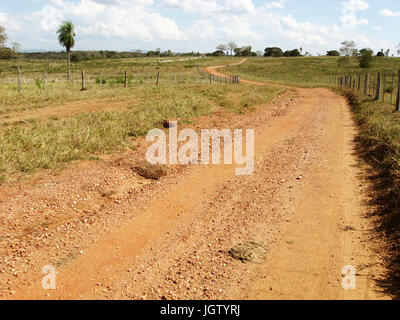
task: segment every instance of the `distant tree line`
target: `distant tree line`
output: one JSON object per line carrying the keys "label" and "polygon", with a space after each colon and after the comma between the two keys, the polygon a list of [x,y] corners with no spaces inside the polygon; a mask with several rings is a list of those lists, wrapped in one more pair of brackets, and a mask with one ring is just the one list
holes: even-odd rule
{"label": "distant tree line", "polygon": [[[71,52],[71,62],[77,63],[76,62],[100,59],[115,59],[130,58],[153,57],[164,57],[187,56],[200,56],[201,54],[197,52],[183,53],[174,53],[170,50],[163,52],[157,51],[157,50],[145,52],[137,51],[129,51],[121,52],[108,50],[90,51],[81,51],[77,50]],[[13,50],[9,48],[6,48],[8,54],[3,54],[0,59],[5,59],[24,58],[28,59],[51,60],[65,60],[67,57],[67,53],[59,51],[59,52],[52,51],[48,52],[27,52],[23,53],[15,54]]]}

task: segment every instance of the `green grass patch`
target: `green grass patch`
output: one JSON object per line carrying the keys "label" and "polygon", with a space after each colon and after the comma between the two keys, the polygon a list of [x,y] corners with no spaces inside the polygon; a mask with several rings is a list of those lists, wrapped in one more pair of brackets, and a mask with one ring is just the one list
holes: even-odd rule
{"label": "green grass patch", "polygon": [[269,82],[306,87],[316,87],[323,84],[326,85],[328,79],[333,76],[354,75],[362,73],[375,73],[379,71],[388,76],[390,81],[392,75],[397,74],[397,70],[400,70],[400,58],[375,57],[371,68],[367,69],[360,68],[357,59],[351,58],[348,65],[338,65],[339,57],[296,57],[294,58],[251,58],[244,64],[228,67],[219,70],[223,73],[234,75],[239,75],[247,79],[263,82]]}

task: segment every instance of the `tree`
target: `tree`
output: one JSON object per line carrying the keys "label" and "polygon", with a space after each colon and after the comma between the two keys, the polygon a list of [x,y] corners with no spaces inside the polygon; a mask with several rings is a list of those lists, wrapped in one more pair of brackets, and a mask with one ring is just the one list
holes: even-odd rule
{"label": "tree", "polygon": [[400,56],[400,43],[399,43],[396,48],[397,50],[397,55]]}
{"label": "tree", "polygon": [[384,51],[382,48],[381,51],[378,52],[376,56],[379,57],[384,57],[385,56]]}
{"label": "tree", "polygon": [[210,56],[214,56],[218,57],[225,56],[225,52],[220,50],[218,50],[212,53],[209,53],[206,55]]}
{"label": "tree", "polygon": [[67,63],[68,79],[70,83],[71,81],[70,65],[71,55],[71,48],[73,48],[75,44],[75,40],[74,38],[76,35],[74,30],[74,26],[71,21],[64,21],[59,28],[57,32],[58,36],[58,40],[61,45],[66,48],[67,56]]}
{"label": "tree", "polygon": [[372,64],[373,60],[373,51],[370,49],[363,49],[359,51],[361,52],[357,58],[359,62],[359,66],[362,68],[370,68]]}
{"label": "tree", "polygon": [[21,45],[19,43],[15,42],[13,42],[12,45],[12,51],[15,53],[19,53],[21,49]]}
{"label": "tree", "polygon": [[299,50],[297,49],[293,49],[295,50],[291,50],[285,51],[284,56],[287,57],[296,57],[301,56],[301,54]]}
{"label": "tree", "polygon": [[332,51],[327,51],[327,56],[340,56],[340,53],[336,50],[330,50]]}
{"label": "tree", "polygon": [[265,49],[264,57],[281,57],[283,56],[283,52],[281,48],[275,47],[269,47]]}
{"label": "tree", "polygon": [[351,56],[356,56],[358,52],[357,53],[356,44],[354,41],[344,41],[341,43],[342,47],[340,49],[340,53],[344,56],[350,57]]}
{"label": "tree", "polygon": [[231,54],[231,58],[232,57],[234,50],[238,47],[236,43],[234,42],[229,42],[227,45],[227,47],[229,50]]}
{"label": "tree", "polygon": [[240,48],[236,48],[234,51],[235,51],[235,55],[238,57],[253,56],[257,56],[257,53],[253,52],[252,51],[252,46],[244,46]]}
{"label": "tree", "polygon": [[385,52],[385,56],[388,57],[389,57],[390,51],[390,49],[387,49]]}
{"label": "tree", "polygon": [[216,47],[217,51],[221,51],[223,52],[227,51],[227,45],[223,44],[221,44]]}
{"label": "tree", "polygon": [[2,26],[0,26],[0,48],[4,48],[7,40],[8,38],[7,34],[5,32],[5,28]]}

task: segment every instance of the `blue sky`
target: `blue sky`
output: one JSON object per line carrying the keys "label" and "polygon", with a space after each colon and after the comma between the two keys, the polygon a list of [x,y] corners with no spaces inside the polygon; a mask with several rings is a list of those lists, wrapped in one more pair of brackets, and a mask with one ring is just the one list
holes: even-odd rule
{"label": "blue sky", "polygon": [[126,0],[0,0],[0,24],[6,27],[10,42],[19,42],[23,50],[32,49],[62,50],[57,42],[56,31],[58,26],[63,20],[71,19],[76,26],[77,36],[75,49],[148,50],[158,48],[176,51],[212,51],[218,44],[234,41],[239,45],[252,45],[255,50],[263,50],[268,46],[279,46],[286,50],[300,47],[313,54],[324,54],[327,50],[339,48],[343,40],[354,40],[359,48],[367,47],[377,50],[390,48],[392,53],[396,53],[396,47],[400,42],[400,0],[334,0],[328,1],[312,0]]}

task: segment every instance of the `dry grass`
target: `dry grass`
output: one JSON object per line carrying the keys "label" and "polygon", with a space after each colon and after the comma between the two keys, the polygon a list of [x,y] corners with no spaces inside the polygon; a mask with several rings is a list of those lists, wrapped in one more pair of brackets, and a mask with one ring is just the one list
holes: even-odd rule
{"label": "dry grass", "polygon": [[[198,116],[212,112],[212,107],[216,103],[232,112],[240,112],[253,105],[268,102],[283,90],[275,88],[253,88],[243,84],[239,85],[213,84],[186,84],[177,85],[162,85],[158,87],[146,85],[130,88],[119,88],[99,90],[91,88],[84,92],[77,91],[65,92],[61,90],[55,90],[57,97],[52,97],[49,102],[53,105],[60,100],[65,101],[65,95],[71,94],[71,99],[88,95],[97,95],[117,99],[129,95],[139,100],[134,107],[124,111],[114,111],[91,113],[84,113],[61,119],[55,118],[45,121],[32,121],[28,119],[15,124],[4,125],[0,130],[0,179],[4,180],[9,176],[19,172],[30,173],[38,169],[56,168],[65,163],[82,159],[97,159],[99,155],[129,148],[131,140],[138,136],[146,134],[150,129],[163,126],[164,119],[178,119],[186,121]],[[47,101],[47,97],[38,95],[36,99]],[[230,99],[229,95],[234,95],[236,99]],[[28,94],[23,99],[30,99]]]}
{"label": "dry grass", "polygon": [[396,299],[400,299],[400,118],[399,114],[393,113],[393,106],[385,105],[380,102],[373,101],[369,98],[363,98],[348,89],[341,89],[342,93],[347,97],[354,113],[354,117],[360,129],[357,140],[360,156],[372,167],[368,172],[368,178],[373,186],[370,192],[372,210],[369,215],[374,219],[376,231],[382,237],[385,247],[381,251],[388,270],[384,278],[377,280],[385,292]]}

